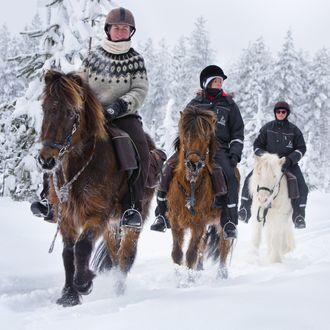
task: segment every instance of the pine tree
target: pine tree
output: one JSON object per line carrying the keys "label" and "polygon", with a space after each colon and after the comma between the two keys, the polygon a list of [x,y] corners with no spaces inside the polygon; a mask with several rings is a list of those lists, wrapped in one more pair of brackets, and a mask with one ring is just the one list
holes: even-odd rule
{"label": "pine tree", "polygon": [[[20,76],[28,78],[31,82],[23,97],[17,100],[13,114],[13,119],[4,126],[11,128],[3,130],[1,134],[10,134],[11,138],[4,142],[9,155],[6,159],[6,168],[3,182],[5,182],[4,193],[8,194],[17,199],[24,199],[35,198],[42,177],[36,166],[35,159],[37,155],[37,143],[41,125],[41,104],[39,99],[43,86],[41,78],[46,70],[53,68],[67,72],[77,69],[81,63],[83,57],[87,55],[91,34],[92,36],[91,22],[96,20],[101,16],[96,13],[103,5],[111,1],[97,0],[90,2],[88,8],[77,10],[81,5],[86,5],[87,1],[82,2],[71,0],[49,0],[44,3],[47,9],[47,17],[45,28],[41,27],[23,33],[27,37],[40,39],[40,47],[32,53],[24,52],[13,58],[21,63],[19,71]],[[89,19],[86,15],[87,12],[93,12],[93,16]],[[98,29],[103,31],[103,27]]]}
{"label": "pine tree", "polygon": [[259,38],[246,49],[244,50],[238,62],[228,75],[228,86],[226,79],[224,87],[228,87],[230,91],[234,91],[234,98],[240,109],[245,125],[245,140],[241,165],[244,167],[242,173],[244,177],[244,170],[249,171],[253,168],[253,143],[257,136],[261,127],[269,120],[273,118],[269,103],[270,99],[269,93],[271,82],[269,78],[273,62],[270,51],[267,48],[262,38]]}
{"label": "pine tree", "polygon": [[186,65],[189,69],[187,72],[188,74],[186,83],[187,83],[192,94],[194,92],[199,88],[199,75],[202,69],[208,65],[213,64],[214,56],[214,52],[211,48],[209,34],[206,28],[206,21],[201,15],[195,23],[195,26],[188,40],[188,53]]}
{"label": "pine tree", "polygon": [[330,154],[330,69],[329,65],[330,61],[330,54],[327,49],[323,49],[316,53],[309,71],[308,96],[309,101],[308,110],[309,115],[305,125],[306,134],[308,143],[306,155],[303,159],[303,167],[307,175],[307,180],[310,187],[322,189],[326,191],[330,191],[330,175],[328,169],[328,165]]}

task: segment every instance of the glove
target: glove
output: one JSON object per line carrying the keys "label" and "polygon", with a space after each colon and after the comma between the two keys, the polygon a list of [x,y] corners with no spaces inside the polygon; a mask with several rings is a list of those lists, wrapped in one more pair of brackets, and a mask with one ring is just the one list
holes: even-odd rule
{"label": "glove", "polygon": [[232,167],[236,167],[239,160],[239,157],[235,154],[230,154],[230,164]]}
{"label": "glove", "polygon": [[127,112],[128,108],[128,103],[122,99],[119,98],[114,102],[110,104],[105,113],[106,119],[109,121],[113,120],[119,116]]}
{"label": "glove", "polygon": [[282,166],[281,171],[284,173],[286,173],[290,167],[291,167],[292,163],[290,159],[291,158],[285,157],[285,162]]}

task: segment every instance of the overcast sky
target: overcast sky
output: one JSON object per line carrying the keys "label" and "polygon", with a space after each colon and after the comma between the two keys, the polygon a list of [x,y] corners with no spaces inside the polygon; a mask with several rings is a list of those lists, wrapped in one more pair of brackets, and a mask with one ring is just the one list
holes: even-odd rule
{"label": "overcast sky", "polygon": [[[197,18],[201,15],[206,19],[212,45],[218,52],[218,61],[226,63],[232,58],[237,58],[240,54],[241,50],[261,36],[272,51],[276,52],[280,49],[287,30],[291,29],[297,47],[309,51],[312,55],[317,50],[323,47],[330,48],[330,0],[324,0],[200,0],[117,0],[116,3],[132,10],[135,16],[137,29],[135,40],[145,40],[150,36],[156,41],[162,38],[173,44],[182,35],[189,35]],[[1,23],[5,22],[13,32],[18,32],[25,24],[31,20],[37,9],[37,0],[0,0],[1,6],[0,18]]]}

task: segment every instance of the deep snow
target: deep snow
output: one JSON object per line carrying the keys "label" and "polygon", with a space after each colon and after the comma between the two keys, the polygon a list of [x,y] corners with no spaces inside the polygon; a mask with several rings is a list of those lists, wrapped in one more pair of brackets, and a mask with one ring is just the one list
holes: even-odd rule
{"label": "deep snow", "polygon": [[239,237],[231,260],[229,280],[215,280],[217,268],[210,262],[205,263],[205,269],[193,285],[185,288],[179,287],[177,274],[170,258],[171,246],[171,235],[169,231],[164,234],[149,231],[151,218],[147,221],[140,240],[137,258],[127,282],[127,290],[124,296],[116,297],[113,286],[114,274],[100,275],[95,279],[93,292],[88,296],[84,297],[82,305],[70,308],[64,308],[55,304],[63,285],[64,275],[61,257],[61,240],[57,240],[53,254],[48,255],[48,249],[56,227],[30,215],[29,204],[14,202],[6,198],[0,198],[1,221],[0,244],[1,267],[0,272],[0,317],[2,329],[57,329],[135,329],[238,329],[282,329],[319,329],[330,329],[329,307],[330,303],[330,214],[329,209],[330,195],[314,191],[310,195],[307,213],[307,228],[303,230],[295,230],[296,248],[294,252],[286,256],[282,264],[268,264],[265,255],[266,245],[262,245],[259,257],[252,254],[249,242],[251,231],[251,225],[239,224]]}

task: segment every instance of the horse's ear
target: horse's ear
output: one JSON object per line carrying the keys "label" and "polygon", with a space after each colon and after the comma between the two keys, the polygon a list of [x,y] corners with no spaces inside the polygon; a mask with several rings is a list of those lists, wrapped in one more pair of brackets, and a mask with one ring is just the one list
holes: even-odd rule
{"label": "horse's ear", "polygon": [[54,70],[51,69],[47,71],[44,76],[44,80],[46,84],[47,84],[54,79],[55,76],[58,75],[58,72]]}
{"label": "horse's ear", "polygon": [[183,113],[184,112],[180,111],[180,119],[182,117]]}
{"label": "horse's ear", "polygon": [[72,73],[70,74],[73,80],[80,86],[84,85],[83,84],[83,80],[80,75],[79,75],[76,73]]}

